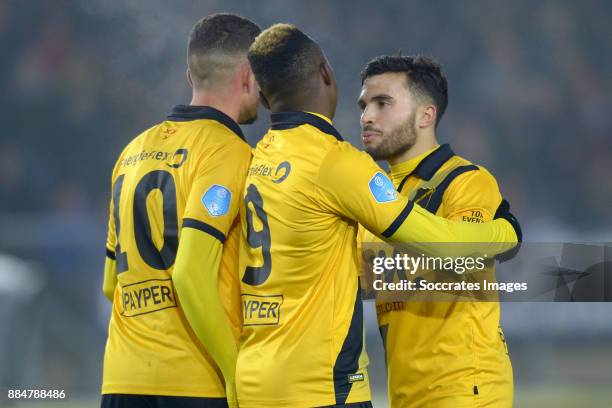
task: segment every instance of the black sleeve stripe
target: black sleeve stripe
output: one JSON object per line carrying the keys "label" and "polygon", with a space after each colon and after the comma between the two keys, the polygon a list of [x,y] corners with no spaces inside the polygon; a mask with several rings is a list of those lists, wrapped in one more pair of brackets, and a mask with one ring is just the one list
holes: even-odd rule
{"label": "black sleeve stripe", "polygon": [[183,221],[183,228],[187,227],[197,229],[206,233],[218,239],[223,244],[226,238],[225,234],[220,231],[212,226],[201,221],[189,218],[185,218]]}
{"label": "black sleeve stripe", "polygon": [[453,181],[459,176],[467,172],[479,170],[479,168],[475,165],[464,165],[456,168],[448,174],[440,184],[436,186],[435,191],[432,195],[428,202],[423,207],[430,212],[435,215],[442,203],[443,197],[445,192]]}
{"label": "black sleeve stripe", "polygon": [[106,257],[110,258],[112,260],[116,260],[115,252],[112,251],[107,248],[106,249]]}
{"label": "black sleeve stripe", "polygon": [[386,238],[390,238],[397,230],[402,224],[408,216],[412,210],[414,205],[413,201],[409,201],[405,207],[401,212],[386,230],[381,234]]}
{"label": "black sleeve stripe", "polygon": [[407,180],[408,180],[412,173],[410,173],[403,178],[398,186],[397,191],[401,193],[404,186]]}

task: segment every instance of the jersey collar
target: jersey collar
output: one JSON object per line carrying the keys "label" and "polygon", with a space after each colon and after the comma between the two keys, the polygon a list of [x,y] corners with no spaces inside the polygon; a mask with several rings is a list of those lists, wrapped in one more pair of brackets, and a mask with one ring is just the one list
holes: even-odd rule
{"label": "jersey collar", "polygon": [[188,121],[204,119],[214,120],[222,124],[231,130],[242,139],[246,140],[239,125],[234,120],[224,113],[214,108],[207,106],[181,105],[175,105],[170,113],[167,117],[167,120],[174,121]]}
{"label": "jersey collar", "polygon": [[424,180],[429,181],[442,166],[445,163],[455,155],[449,144],[444,144],[434,150],[422,159],[415,169],[404,177],[398,185],[397,190],[401,192],[404,185],[410,176],[415,175]]}
{"label": "jersey collar", "polygon": [[390,164],[390,174],[396,186],[406,175],[413,174],[413,172],[423,159],[430,155],[433,151],[437,150],[441,146],[437,145],[430,149],[415,157],[409,159],[400,163]]}
{"label": "jersey collar", "polygon": [[424,180],[430,180],[443,164],[455,155],[449,144],[444,144],[421,160],[421,161],[411,173],[419,177]]}
{"label": "jersey collar", "polygon": [[272,113],[271,116],[272,130],[282,130],[291,129],[306,124],[308,124],[316,128],[322,132],[334,136],[338,141],[343,141],[343,139],[339,132],[335,129],[333,125],[318,115],[311,113],[300,111],[289,111],[287,112],[282,112]]}

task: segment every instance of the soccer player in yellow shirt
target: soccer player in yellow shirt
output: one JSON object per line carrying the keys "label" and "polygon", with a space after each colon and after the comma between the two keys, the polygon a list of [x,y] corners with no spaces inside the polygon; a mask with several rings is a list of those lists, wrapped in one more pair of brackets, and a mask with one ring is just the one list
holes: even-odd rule
{"label": "soccer player in yellow shirt", "polygon": [[[358,277],[359,257],[356,245],[358,222],[380,236],[398,242],[414,242],[418,249],[431,250],[431,245],[421,243],[460,240],[471,242],[500,242],[492,250],[500,252],[515,246],[518,235],[511,223],[503,219],[477,225],[450,221],[434,216],[397,193],[388,177],[365,152],[360,152],[344,140],[331,123],[336,108],[337,92],[334,74],[318,44],[293,25],[277,24],[262,32],[249,49],[249,61],[261,89],[262,102],[271,109],[271,128],[256,146],[245,184],[245,202],[240,211],[243,231],[239,266],[243,312],[243,326],[236,370],[238,400],[242,408],[261,407],[286,407],[297,408],[331,406],[356,407],[371,407],[363,327],[362,308]],[[470,254],[481,247],[476,244],[466,249]]]}
{"label": "soccer player in yellow shirt", "polygon": [[[439,64],[432,59],[420,56],[381,56],[370,61],[362,72],[362,88],[358,103],[361,109],[362,140],[366,151],[376,160],[387,160],[390,165],[390,176],[397,191],[434,214],[453,220],[481,223],[491,220],[502,200],[496,180],[486,169],[454,154],[448,144],[438,145],[436,129],[446,109],[448,100],[447,81]],[[377,314],[386,354],[389,402],[392,408],[440,408],[511,407],[513,396],[512,368],[499,322],[500,312],[499,302],[436,302],[432,298],[430,302],[377,302]],[[365,231],[363,243],[380,241],[375,235]]]}
{"label": "soccer player in yellow shirt", "polygon": [[242,200],[243,185],[251,154],[238,123],[250,123],[256,118],[260,92],[247,59],[247,50],[260,30],[253,22],[233,14],[215,14],[201,20],[192,28],[188,43],[188,80],[193,90],[190,106],[176,105],[165,120],[145,131],[130,142],[120,155],[113,170],[107,250],[103,291],[113,304],[104,359],[101,407],[115,408],[226,407],[235,405],[235,367],[237,351],[236,341],[241,327],[239,288],[236,274],[239,237],[238,208]]}

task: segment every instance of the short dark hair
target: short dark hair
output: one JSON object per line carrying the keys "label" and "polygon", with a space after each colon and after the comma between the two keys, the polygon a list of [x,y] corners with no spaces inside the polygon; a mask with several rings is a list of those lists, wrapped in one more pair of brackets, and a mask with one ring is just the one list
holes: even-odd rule
{"label": "short dark hair", "polygon": [[227,69],[241,56],[246,56],[250,46],[261,30],[255,23],[243,17],[228,13],[218,13],[204,17],[196,23],[189,34],[188,43],[188,65],[192,75],[192,79],[200,85],[211,79],[216,75],[227,73]]}
{"label": "short dark hair", "polygon": [[322,52],[317,43],[295,26],[288,24],[275,24],[262,32],[255,40],[249,49],[248,58],[252,69],[264,96],[281,95],[303,89],[317,71]]}
{"label": "short dark hair", "polygon": [[362,86],[366,78],[391,72],[402,72],[406,74],[407,84],[410,90],[418,97],[426,97],[430,99],[437,108],[436,126],[438,125],[446,109],[448,102],[448,87],[447,80],[443,72],[440,64],[432,58],[418,55],[417,56],[383,55],[375,58],[368,62],[366,66],[361,73]]}

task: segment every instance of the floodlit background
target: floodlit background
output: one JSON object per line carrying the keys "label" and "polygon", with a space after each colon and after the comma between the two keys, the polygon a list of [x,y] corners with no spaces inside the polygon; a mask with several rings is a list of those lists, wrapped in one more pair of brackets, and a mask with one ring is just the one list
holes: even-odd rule
{"label": "floodlit background", "polygon": [[[82,407],[98,405],[103,350],[110,307],[100,293],[111,169],[122,147],[142,130],[161,120],[174,104],[189,102],[190,91],[185,80],[186,38],[194,21],[212,12],[227,11],[240,13],[264,27],[276,22],[294,22],[321,44],[337,74],[341,92],[335,125],[345,137],[360,148],[357,98],[360,88],[359,72],[369,59],[382,53],[431,54],[444,65],[449,82],[450,104],[438,132],[440,142],[450,142],[456,152],[488,168],[498,179],[503,195],[510,200],[529,241],[612,242],[612,27],[612,3],[608,1],[321,1],[174,1],[98,0],[66,1],[3,0],[0,4],[0,376],[0,406],[10,406],[5,390],[12,388],[64,389],[69,400],[52,406]],[[612,304],[551,304],[503,304],[502,318],[515,372],[515,407],[612,407]],[[375,407],[386,407],[384,365],[372,304],[366,306]],[[254,144],[270,124],[263,109],[258,123],[243,129]]]}

